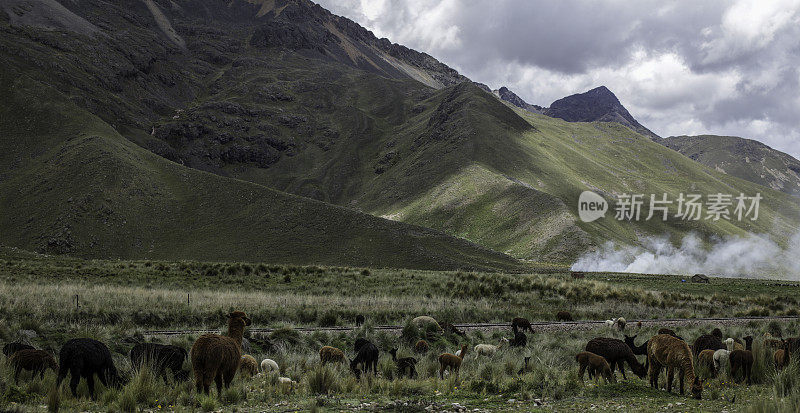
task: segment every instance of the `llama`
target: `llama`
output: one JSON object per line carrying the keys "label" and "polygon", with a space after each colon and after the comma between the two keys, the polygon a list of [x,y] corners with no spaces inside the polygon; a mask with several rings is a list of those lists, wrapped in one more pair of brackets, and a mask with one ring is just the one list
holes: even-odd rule
{"label": "llama", "polygon": [[611,367],[613,373],[618,365],[624,379],[626,378],[624,368],[624,362],[627,362],[632,370],[638,377],[642,378],[646,377],[647,370],[645,366],[638,362],[632,350],[623,341],[613,338],[598,337],[589,341],[585,347],[585,351],[599,355],[605,358]]}
{"label": "llama", "polygon": [[588,368],[589,377],[598,380],[601,375],[605,379],[606,383],[612,382],[616,382],[616,379],[607,360],[601,356],[590,352],[585,351],[577,354],[576,359],[580,366],[579,371],[579,376],[582,382],[587,368]]}
{"label": "llama", "polygon": [[707,349],[700,352],[697,359],[697,366],[705,366],[710,373],[711,378],[715,376],[717,371],[715,365],[714,357],[715,351],[713,350]]}
{"label": "llama", "polygon": [[32,346],[24,343],[16,342],[11,342],[13,343],[8,343],[3,347],[2,352],[7,358],[11,356],[18,351],[23,350],[32,350],[36,349]]}
{"label": "llama", "polygon": [[279,373],[280,369],[278,365],[274,360],[268,358],[264,358],[260,364],[260,368],[262,372],[266,373],[275,371],[273,372]]}
{"label": "llama", "polygon": [[448,353],[441,354],[439,357],[440,371],[440,379],[443,379],[444,370],[449,369],[451,374],[455,373],[458,377],[459,370],[463,360],[463,356],[465,355],[467,350],[467,346],[463,344],[461,351],[461,357]]}
{"label": "llama", "polygon": [[[474,347],[474,351],[476,355],[481,355],[490,357],[492,356],[507,343],[510,341],[503,337],[498,345],[486,344],[478,344]],[[461,354],[457,352],[456,355],[460,356]]]}
{"label": "llama", "polygon": [[250,377],[255,376],[258,372],[258,365],[256,360],[253,356],[245,354],[241,356],[240,364],[239,369],[240,374],[245,374]]}
{"label": "llama", "polygon": [[110,351],[106,345],[96,340],[88,338],[78,338],[67,341],[62,347],[59,353],[60,363],[56,385],[57,389],[68,373],[71,375],[70,388],[73,396],[77,398],[77,388],[80,378],[86,378],[90,397],[94,400],[94,379],[95,373],[106,388],[110,386],[118,387],[124,382],[118,375]]}
{"label": "llama", "polygon": [[323,346],[319,352],[322,365],[324,365],[330,362],[341,362],[345,361],[345,356],[343,351],[337,348],[329,346]]}
{"label": "llama", "polygon": [[131,363],[134,369],[139,370],[143,364],[149,364],[157,374],[166,378],[169,369],[176,379],[184,377],[185,373],[182,369],[184,361],[187,357],[187,351],[181,347],[170,345],[165,345],[154,343],[138,343],[132,349],[130,353]]}
{"label": "llama", "polygon": [[575,321],[569,311],[559,311],[556,315],[557,322],[558,321]]}
{"label": "llama", "polygon": [[718,373],[722,368],[724,364],[729,364],[729,357],[730,351],[725,349],[715,350],[713,356],[714,370]]}
{"label": "llama", "polygon": [[426,341],[421,339],[416,342],[414,347],[414,351],[418,354],[422,354],[426,353],[429,349],[429,345]]}
{"label": "llama", "polygon": [[735,350],[730,352],[729,358],[731,369],[731,376],[735,377],[736,373],[741,369],[743,373],[742,381],[746,379],[748,385],[752,385],[752,380],[751,376],[754,359],[752,351],[752,346],[753,336],[748,336],[744,338],[746,345],[746,350]]}
{"label": "llama", "polygon": [[782,343],[784,344],[783,348],[775,351],[774,356],[774,360],[777,371],[783,370],[790,363],[791,351],[789,351],[789,344],[785,341]]}
{"label": "llama", "polygon": [[22,370],[32,371],[33,377],[39,373],[40,379],[44,378],[45,371],[49,368],[56,372],[58,371],[58,365],[52,355],[45,351],[33,349],[25,349],[14,352],[7,362],[14,367],[14,380],[18,383],[18,376]]}
{"label": "llama", "polygon": [[648,355],[650,383],[653,388],[658,389],[658,377],[661,371],[665,366],[667,369],[667,392],[671,392],[675,369],[679,369],[680,395],[684,394],[684,376],[691,384],[691,392],[693,397],[697,399],[701,399],[702,389],[702,384],[696,375],[694,369],[691,350],[685,342],[670,335],[660,334],[651,338],[648,342]]}
{"label": "llama", "polygon": [[360,369],[358,368],[359,364],[362,366],[365,373],[371,370],[373,374],[377,374],[377,364],[379,356],[379,350],[373,343],[365,340],[358,348],[357,353],[353,360],[350,363],[350,367],[357,378],[360,378]]}
{"label": "llama", "polygon": [[409,378],[415,378],[417,374],[415,367],[417,361],[414,357],[410,357],[396,358],[397,348],[392,348],[390,352],[393,361],[396,365],[398,374],[401,377],[406,375],[406,370]]}
{"label": "llama", "polygon": [[531,323],[525,318],[519,317],[515,317],[512,321],[511,325],[513,330],[518,330],[523,331],[527,330],[531,333],[534,333]]}
{"label": "llama", "polygon": [[702,335],[696,339],[692,347],[693,354],[696,356],[702,351],[708,349],[713,350],[726,349],[725,344],[721,340],[721,333],[719,336],[714,334],[706,334]]}
{"label": "llama", "polygon": [[218,394],[222,394],[222,389],[229,387],[240,365],[242,352],[241,345],[245,327],[251,325],[251,321],[244,312],[234,311],[228,315],[228,336],[213,334],[204,334],[196,340],[191,349],[191,361],[195,378],[195,386],[198,393],[209,394],[212,380],[216,385]]}

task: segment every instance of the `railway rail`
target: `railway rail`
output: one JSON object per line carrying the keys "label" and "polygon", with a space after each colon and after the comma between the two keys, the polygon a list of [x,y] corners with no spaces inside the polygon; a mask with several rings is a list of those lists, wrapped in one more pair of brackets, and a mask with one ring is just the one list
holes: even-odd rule
{"label": "railway rail", "polygon": [[[627,328],[633,330],[640,321],[643,326],[657,325],[662,326],[681,326],[701,324],[711,324],[715,323],[724,325],[743,324],[751,322],[768,321],[783,321],[800,320],[797,316],[750,316],[748,317],[686,318],[627,320]],[[536,329],[543,331],[560,330],[589,329],[605,327],[605,320],[586,320],[584,321],[534,321],[530,324]],[[213,333],[219,334],[222,330],[216,329],[194,329],[192,330],[153,330],[141,332],[146,336],[174,336]],[[490,330],[510,328],[510,322],[504,323],[478,323],[452,324],[462,330]],[[302,333],[325,332],[344,332],[356,330],[361,327],[351,326],[332,326],[330,327],[294,327],[293,329]],[[400,325],[378,325],[371,327],[375,330],[400,332],[404,327]],[[252,334],[268,334],[280,328],[266,328],[252,327],[247,330]]]}

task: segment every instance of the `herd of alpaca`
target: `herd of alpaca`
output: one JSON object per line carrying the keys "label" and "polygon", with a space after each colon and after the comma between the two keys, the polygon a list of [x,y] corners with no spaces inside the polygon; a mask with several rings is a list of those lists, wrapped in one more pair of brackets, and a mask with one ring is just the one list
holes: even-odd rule
{"label": "herd of alpaca", "polygon": [[[735,378],[739,371],[750,386],[754,360],[752,346],[754,340],[752,336],[743,337],[744,343],[735,338],[724,339],[719,328],[700,336],[690,345],[672,330],[663,327],[658,333],[639,345],[635,343],[637,336],[624,335],[624,340],[605,337],[594,338],[574,357],[579,366],[579,377],[583,381],[585,373],[596,380],[603,378],[607,383],[616,381],[615,371],[618,367],[625,380],[625,363],[640,378],[648,377],[651,387],[658,388],[659,375],[666,368],[666,391],[671,392],[675,374],[679,374],[679,394],[684,394],[684,384],[688,381],[692,397],[701,398],[702,384],[696,366],[714,376],[725,366],[730,366],[730,375]],[[243,330],[252,323],[244,312],[235,311],[228,314],[228,334],[204,334],[195,341],[190,352],[177,346],[148,343],[137,343],[130,352],[131,365],[135,371],[148,364],[159,375],[180,380],[188,379],[190,373],[182,368],[186,358],[190,358],[196,392],[209,394],[212,381],[219,394],[230,385],[236,374],[252,376],[262,373],[280,373],[280,365],[267,357],[258,364],[255,358],[242,352]],[[86,380],[90,398],[95,399],[94,384],[95,376],[106,386],[119,387],[127,381],[118,374],[108,347],[97,340],[85,338],[67,340],[59,352],[60,365],[50,353],[22,343],[8,343],[2,349],[14,371],[15,382],[23,369],[43,377],[48,368],[57,373],[57,387],[70,374],[70,391],[77,398],[77,387],[81,378]],[[347,363],[357,379],[364,373],[376,375],[380,349],[364,337],[355,341],[352,361],[340,349],[325,345],[319,350],[320,364]],[[528,319],[516,318],[511,323],[513,339],[501,338],[498,344],[478,344],[473,347],[474,357],[492,357],[505,346],[526,346],[527,338],[523,331],[535,333]],[[773,358],[776,369],[780,371],[789,365],[793,352],[800,346],[800,338],[776,339],[767,334],[764,340],[765,348],[775,349]],[[457,352],[439,354],[439,378],[443,379],[446,372],[457,377],[469,350],[464,343]],[[399,377],[417,378],[416,357],[397,357],[398,348],[389,351]],[[428,316],[420,316],[411,321],[418,326],[463,337],[467,336],[452,324],[440,323]],[[413,346],[414,353],[423,354],[430,350],[430,344],[421,338]],[[609,327],[621,331],[625,329],[626,321],[620,317],[606,322]],[[573,321],[571,314],[564,311],[557,313],[558,321]],[[288,377],[277,377],[280,385],[294,386],[296,382]],[[531,357],[525,357],[525,365],[518,374],[528,370]],[[647,356],[643,365],[636,356]],[[356,319],[363,324],[363,316]]]}

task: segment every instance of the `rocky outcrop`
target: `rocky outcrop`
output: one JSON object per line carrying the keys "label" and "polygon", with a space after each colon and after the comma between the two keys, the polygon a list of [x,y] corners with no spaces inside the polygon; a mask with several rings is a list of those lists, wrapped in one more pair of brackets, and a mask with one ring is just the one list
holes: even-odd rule
{"label": "rocky outcrop", "polygon": [[557,100],[544,110],[544,114],[548,116],[563,119],[569,122],[613,122],[621,124],[645,136],[656,139],[660,137],[643,126],[633,117],[610,90],[603,85],[587,92],[573,95]]}
{"label": "rocky outcrop", "polygon": [[543,109],[541,106],[529,104],[513,92],[504,86],[499,89],[493,92],[497,96],[502,100],[507,102],[513,105],[533,113],[542,113]]}

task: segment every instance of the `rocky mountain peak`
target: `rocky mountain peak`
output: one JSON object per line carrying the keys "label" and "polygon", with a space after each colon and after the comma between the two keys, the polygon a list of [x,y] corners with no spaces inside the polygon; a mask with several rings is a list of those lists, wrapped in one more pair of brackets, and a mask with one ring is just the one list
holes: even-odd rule
{"label": "rocky mountain peak", "polygon": [[621,103],[614,93],[604,86],[600,86],[586,92],[572,95],[555,101],[544,111],[545,115],[562,119],[571,122],[591,122],[595,121],[620,123],[643,135],[653,138],[660,138],[656,134],[643,126],[635,119]]}

